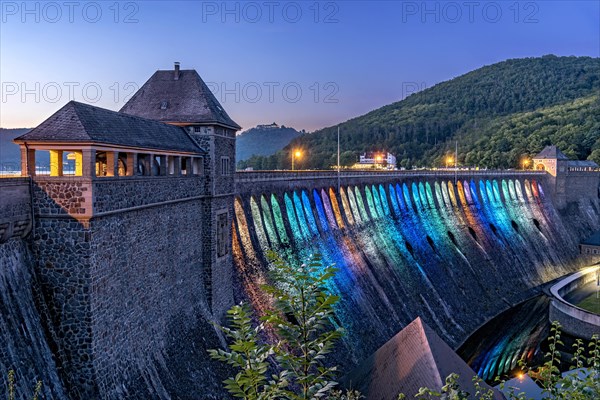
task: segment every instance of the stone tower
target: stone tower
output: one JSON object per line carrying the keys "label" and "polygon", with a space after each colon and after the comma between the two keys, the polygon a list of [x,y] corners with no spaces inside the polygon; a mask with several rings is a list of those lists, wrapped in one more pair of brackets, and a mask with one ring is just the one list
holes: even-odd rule
{"label": "stone tower", "polygon": [[582,199],[590,200],[594,202],[598,201],[600,174],[598,166],[595,162],[587,160],[579,161],[571,160],[555,146],[547,146],[540,153],[533,157],[533,165],[535,170],[547,171],[548,176],[548,187],[553,200],[558,209],[564,209],[569,203],[582,201]]}
{"label": "stone tower", "polygon": [[205,150],[207,155],[203,162],[204,174],[208,177],[207,190],[212,198],[206,201],[204,209],[206,215],[203,241],[205,286],[209,295],[209,302],[215,314],[220,315],[231,305],[232,293],[231,276],[232,272],[231,235],[233,212],[233,200],[235,189],[234,177],[235,173],[235,141],[236,133],[241,127],[231,119],[196,71],[180,69],[180,64],[176,62],[173,70],[159,70],[144,84],[122,108],[120,112],[183,127],[200,148]]}
{"label": "stone tower", "polygon": [[[213,380],[212,387],[221,389],[218,378],[204,375],[206,349],[218,346],[219,338],[211,321],[220,320],[233,301],[231,238],[234,192],[235,132],[240,128],[225,112],[196,72],[192,70],[181,71],[177,65],[174,71],[157,71],[119,112],[71,101],[35,128],[14,141],[21,146],[22,172],[31,182],[32,245],[41,303],[51,317],[43,323],[53,346],[58,368],[72,398],[107,399],[168,397],[167,392],[185,393],[187,384],[175,378],[183,371],[192,372],[197,379]],[[40,174],[35,165],[37,152],[49,152],[51,161],[50,174]],[[215,388],[213,398],[222,398]]]}

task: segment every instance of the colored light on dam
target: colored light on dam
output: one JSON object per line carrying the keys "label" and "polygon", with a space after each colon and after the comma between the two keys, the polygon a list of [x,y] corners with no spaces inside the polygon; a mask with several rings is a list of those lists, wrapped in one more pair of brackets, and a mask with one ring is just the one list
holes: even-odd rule
{"label": "colored light on dam", "polygon": [[507,299],[520,299],[532,288],[569,270],[561,248],[553,248],[549,243],[563,243],[571,248],[573,240],[564,228],[551,201],[545,198],[541,181],[522,179],[458,179],[418,180],[340,186],[339,191],[333,187],[320,187],[292,190],[273,190],[258,194],[241,194],[235,199],[234,240],[234,260],[244,288],[240,299],[249,300],[260,315],[267,305],[259,287],[268,280],[268,267],[264,254],[273,249],[290,263],[300,263],[314,253],[322,254],[326,264],[335,264],[338,271],[329,289],[343,299],[336,309],[335,322],[345,328],[344,351],[337,356],[343,362],[353,363],[362,360],[419,314],[449,342],[456,345],[489,316],[499,313]]}

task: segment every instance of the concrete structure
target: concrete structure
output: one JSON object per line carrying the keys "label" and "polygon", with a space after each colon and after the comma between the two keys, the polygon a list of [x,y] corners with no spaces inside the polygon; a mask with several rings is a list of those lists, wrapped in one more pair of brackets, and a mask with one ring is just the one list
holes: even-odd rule
{"label": "concrete structure", "polygon": [[577,202],[582,196],[586,198],[599,198],[600,175],[600,170],[597,164],[592,161],[581,161],[571,160],[555,146],[548,146],[533,158],[533,169],[540,171],[545,171],[548,173],[551,192],[550,194],[558,208],[564,208],[570,203]]}
{"label": "concrete structure", "polygon": [[[471,393],[470,399],[475,399],[475,390],[472,379],[476,374],[421,318],[417,318],[409,324],[375,352],[370,358],[364,361],[344,378],[346,386],[359,390],[367,400],[396,400],[401,392],[408,398],[414,398],[422,386],[439,392],[444,385],[446,377],[453,373],[459,374],[458,383],[462,389]],[[500,399],[504,398],[499,392],[495,392],[494,399]],[[486,389],[492,389],[483,382],[482,387]]]}
{"label": "concrete structure", "polygon": [[561,325],[564,331],[576,337],[584,338],[590,340],[593,335],[600,335],[600,315],[592,313],[567,302],[564,298],[567,294],[593,281],[598,281],[600,272],[600,266],[595,266],[583,270],[563,279],[551,288],[551,293],[553,297],[550,308],[550,321],[558,321]]}

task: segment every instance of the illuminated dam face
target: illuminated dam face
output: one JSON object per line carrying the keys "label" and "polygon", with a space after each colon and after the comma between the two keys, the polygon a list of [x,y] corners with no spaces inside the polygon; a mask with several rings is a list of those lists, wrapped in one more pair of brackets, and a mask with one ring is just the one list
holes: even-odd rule
{"label": "illuminated dam face", "polygon": [[320,253],[327,264],[335,264],[338,270],[329,290],[343,298],[336,309],[336,322],[345,329],[344,350],[336,353],[341,362],[352,364],[364,359],[416,317],[420,316],[452,346],[456,346],[486,320],[510,306],[531,296],[532,288],[571,271],[577,248],[577,239],[564,226],[550,200],[545,197],[541,181],[520,179],[417,180],[417,179],[354,186],[324,187],[247,195],[241,194],[235,201],[233,251],[240,284],[239,300],[249,300],[259,315],[270,303],[259,287],[268,281],[268,266],[264,255],[270,248],[290,263],[299,264],[314,253]]}

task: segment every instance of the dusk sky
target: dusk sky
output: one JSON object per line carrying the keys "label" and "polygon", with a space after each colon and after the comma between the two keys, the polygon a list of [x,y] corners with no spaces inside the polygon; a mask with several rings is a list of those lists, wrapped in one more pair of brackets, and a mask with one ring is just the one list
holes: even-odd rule
{"label": "dusk sky", "polygon": [[274,122],[310,131],[338,123],[398,100],[415,91],[455,77],[480,67],[508,59],[552,54],[600,57],[600,1],[547,1],[367,2],[353,1],[315,2],[261,1],[255,2],[163,1],[105,2],[43,2],[1,1],[0,78],[2,86],[0,109],[0,128],[34,127],[72,99],[115,110],[158,69],[172,69],[174,60],[181,62],[182,69],[196,69],[233,119],[246,129],[258,124]]}

